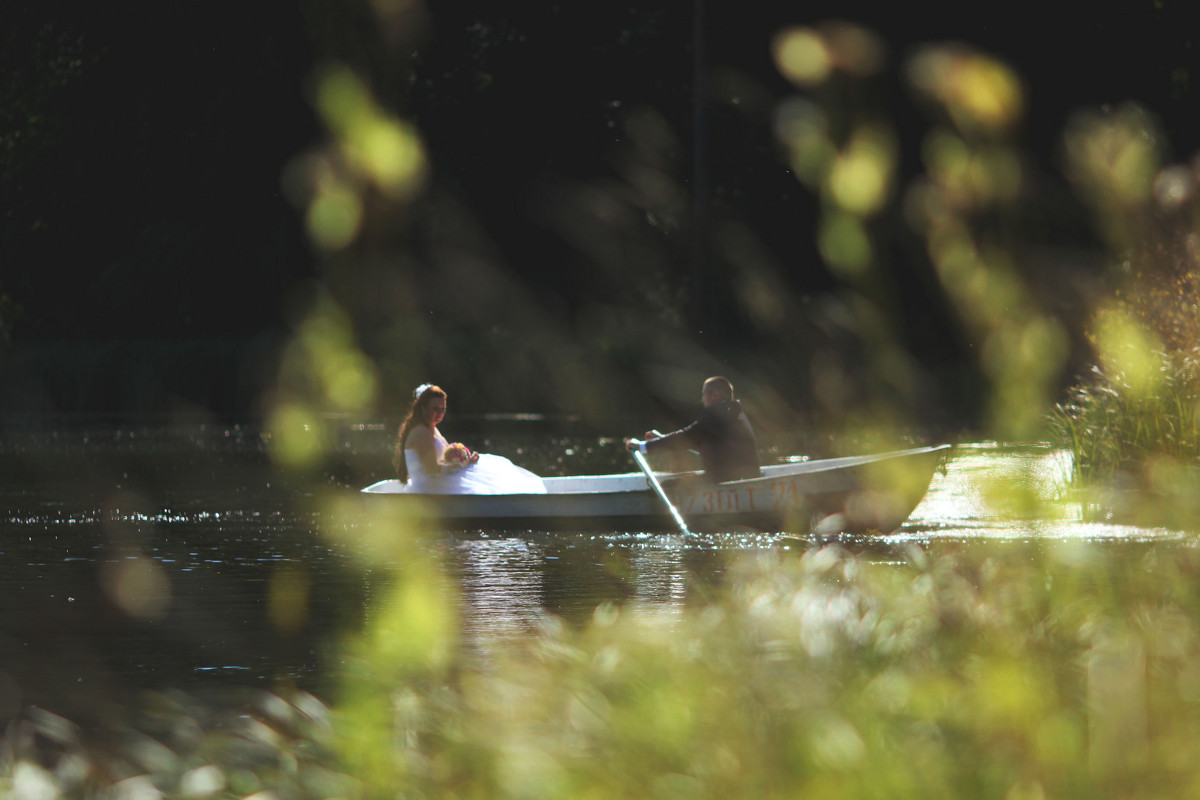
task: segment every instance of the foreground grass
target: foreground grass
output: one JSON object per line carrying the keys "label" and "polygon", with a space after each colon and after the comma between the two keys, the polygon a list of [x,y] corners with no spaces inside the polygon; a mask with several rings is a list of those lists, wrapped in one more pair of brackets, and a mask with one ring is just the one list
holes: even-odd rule
{"label": "foreground grass", "polygon": [[746,558],[737,563],[723,598],[677,617],[631,614],[603,605],[587,628],[576,632],[549,622],[536,643],[504,653],[486,670],[398,658],[386,636],[362,650],[339,715],[346,765],[367,796],[482,797],[1091,797],[1173,794],[1200,786],[1200,595],[1193,580],[1200,561],[1191,548],[1137,547],[1115,551],[1076,543],[1047,549],[1008,544],[926,559],[918,550],[903,564],[880,564],[833,548]]}
{"label": "foreground grass", "polygon": [[214,712],[192,698],[153,696],[119,735],[98,743],[65,722],[31,716],[9,730],[0,753],[0,796],[215,797],[703,798],[758,797],[994,798],[1180,796],[1200,788],[1200,553],[1187,544],[1100,545],[1077,542],[1039,546],[1009,543],[952,548],[933,557],[916,547],[884,562],[832,546],[803,553],[784,550],[739,557],[712,598],[673,616],[604,606],[579,630],[548,619],[540,634],[480,665],[459,656],[455,619],[425,591],[437,576],[421,568],[400,576],[364,631],[345,650],[343,690],[331,710],[312,697],[263,695],[235,712]]}

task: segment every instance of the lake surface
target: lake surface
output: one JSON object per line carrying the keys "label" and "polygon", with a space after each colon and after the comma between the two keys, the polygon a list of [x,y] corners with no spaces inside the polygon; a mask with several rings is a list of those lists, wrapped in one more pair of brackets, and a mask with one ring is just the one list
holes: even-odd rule
{"label": "lake surface", "polygon": [[[330,517],[328,497],[346,497],[390,471],[388,434],[380,424],[341,426],[333,457],[319,474],[305,478],[281,475],[270,463],[263,437],[253,430],[208,425],[132,428],[75,426],[68,431],[29,430],[8,435],[0,446],[0,720],[33,703],[79,718],[94,712],[98,701],[120,703],[132,690],[288,684],[322,693],[338,677],[341,638],[361,625],[391,578],[389,563],[366,557],[355,542],[376,535]],[[689,537],[625,532],[493,534],[483,531],[468,535],[429,534],[419,545],[455,579],[450,595],[460,609],[463,640],[469,656],[484,660],[499,641],[530,636],[548,615],[582,626],[601,602],[674,613],[703,600],[737,555],[765,549],[805,550],[816,542],[774,534],[702,534]],[[1123,544],[1183,540],[1180,532],[1085,521],[1076,507],[1052,499],[1063,496],[1067,462],[1048,448],[960,445],[911,519],[893,535],[841,542],[884,560],[916,545],[935,557],[939,549],[994,541],[1039,539]],[[559,431],[547,436],[511,423],[502,436],[474,440],[544,474],[629,470],[618,440]]]}

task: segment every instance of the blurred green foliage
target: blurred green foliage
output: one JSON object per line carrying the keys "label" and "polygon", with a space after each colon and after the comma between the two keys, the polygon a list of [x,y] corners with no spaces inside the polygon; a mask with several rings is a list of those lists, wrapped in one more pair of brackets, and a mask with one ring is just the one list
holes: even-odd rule
{"label": "blurred green foliage", "polygon": [[1200,330],[1200,205],[1194,170],[1190,165],[1164,164],[1165,138],[1151,116],[1138,107],[1126,106],[1103,113],[1080,113],[1066,133],[1068,171],[1082,196],[1092,206],[1108,249],[1111,293],[1095,305],[1087,332],[1096,356],[1096,366],[1049,415],[1049,429],[1054,440],[1069,448],[1074,457],[1078,487],[1091,498],[1100,513],[1195,528],[1196,522],[1197,459],[1200,455],[1197,421],[1200,405],[1196,347]]}
{"label": "blurred green foliage", "polygon": [[[918,103],[929,110],[931,123],[920,147],[925,172],[908,187],[898,183],[900,153],[894,123],[884,117],[873,87],[885,65],[886,43],[876,35],[848,22],[785,30],[776,38],[773,50],[779,70],[807,94],[786,102],[781,109],[779,132],[798,178],[822,197],[818,248],[833,272],[842,278],[871,362],[863,409],[876,424],[906,424],[921,401],[924,376],[905,348],[905,321],[891,247],[891,217],[900,211],[924,240],[928,258],[989,383],[986,428],[999,439],[1029,439],[1054,391],[1066,357],[1066,333],[1018,268],[1026,243],[1017,224],[1019,204],[1027,196],[1029,176],[1014,136],[1024,113],[1024,90],[1018,77],[1000,61],[960,45],[927,46],[906,59],[905,74]],[[819,384],[846,384],[845,364],[834,361],[815,377]],[[847,408],[846,391],[837,391],[825,401],[830,410]]]}
{"label": "blurred green foliage", "polygon": [[[706,374],[730,373],[767,441],[801,428],[837,454],[895,446],[911,436],[918,421],[965,420],[973,410],[945,408],[934,372],[914,356],[914,294],[932,294],[951,308],[972,363],[960,374],[980,373],[987,385],[969,392],[989,398],[984,428],[999,439],[1027,439],[1035,435],[1059,385],[1067,356],[1069,333],[1029,277],[1019,209],[1033,188],[1016,136],[1024,111],[1023,87],[1014,72],[995,59],[961,46],[927,47],[905,61],[903,75],[931,122],[919,150],[925,173],[904,184],[901,137],[876,96],[891,70],[884,40],[857,25],[832,23],[780,32],[771,47],[778,68],[797,88],[777,109],[775,130],[795,177],[820,200],[816,248],[838,285],[811,305],[785,288],[790,281],[758,263],[753,234],[733,238],[727,225],[718,238],[725,265],[718,286],[681,285],[668,312],[645,314],[646,293],[623,287],[624,298],[597,301],[569,320],[547,310],[541,285],[515,282],[466,210],[444,203],[418,132],[380,100],[370,82],[344,65],[327,67],[317,79],[313,98],[329,133],[328,143],[297,160],[289,181],[291,196],[305,208],[311,239],[325,253],[325,275],[316,300],[296,308],[295,343],[331,315],[346,320],[333,363],[375,363],[373,387],[355,389],[353,409],[331,395],[332,384],[295,379],[298,374],[329,372],[319,348],[291,346],[285,358],[274,420],[282,457],[317,464],[320,452],[290,451],[286,431],[312,431],[323,413],[400,416],[410,387],[429,379],[477,392],[499,408],[533,383],[540,404],[599,421],[646,395],[694,404],[695,388]],[[616,186],[572,189],[586,220],[554,222],[580,234],[600,272],[607,273],[610,240],[639,227]],[[768,337],[754,347],[720,343],[691,331],[688,309],[705,293],[726,292],[751,327]],[[933,286],[914,287],[909,268],[897,266],[897,225],[901,220],[922,239]],[[406,250],[405,230],[422,223],[436,258]],[[429,274],[444,274],[454,301],[424,309],[420,298],[444,296]],[[649,129],[642,116],[629,116],[630,134],[636,138]],[[638,162],[660,158],[650,141],[635,154]],[[641,262],[653,260],[657,248],[626,248]],[[677,181],[663,163],[656,186]],[[674,136],[659,124],[653,139]],[[633,171],[629,191],[642,184]]]}
{"label": "blurred green foliage", "polygon": [[[325,512],[395,569],[392,594],[376,603],[365,628],[346,645],[345,675],[333,720],[339,754],[363,797],[725,797],[731,794],[773,797],[1099,797],[1167,793],[1198,784],[1195,766],[1198,596],[1191,579],[1199,563],[1191,549],[1160,546],[1097,547],[1081,541],[1039,546],[981,544],[878,561],[830,547],[799,553],[781,549],[736,559],[722,587],[678,617],[601,605],[580,629],[550,618],[529,642],[498,646],[485,666],[464,658],[450,601],[437,600],[451,583],[403,519],[349,520],[363,511],[341,500]],[[1014,134],[1023,112],[1023,87],[1005,64],[960,46],[928,47],[908,60],[904,74],[934,119],[920,151],[926,173],[910,186],[899,185],[897,135],[861,88],[882,70],[883,43],[863,28],[838,24],[782,32],[773,49],[779,68],[803,93],[780,109],[780,133],[797,177],[820,198],[819,251],[841,282],[849,324],[869,357],[867,374],[853,375],[833,359],[815,373],[815,395],[846,430],[884,441],[903,431],[906,410],[919,401],[920,374],[896,334],[904,322],[893,300],[884,212],[899,211],[923,241],[935,274],[976,349],[991,403],[988,430],[1014,440],[1038,434],[1065,367],[1068,334],[1030,281],[1026,245],[1014,224],[1029,174]],[[1148,155],[1133,141],[1106,138],[1104,121],[1069,132],[1079,187],[1108,204],[1144,202]],[[1126,354],[1130,315],[1119,302],[1097,328],[1101,357],[1135,372]],[[327,408],[320,390],[309,390],[314,409]]]}
{"label": "blurred green foliage", "polygon": [[453,617],[427,582],[442,580],[429,563],[407,567],[344,657],[344,679],[332,713],[312,697],[259,694],[234,712],[216,713],[194,697],[155,694],[123,733],[100,747],[64,720],[35,715],[8,736],[0,766],[0,791],[11,795],[55,785],[68,796],[85,796],[103,777],[125,792],[135,783],[173,797],[724,797],[751,794],[764,797],[1074,797],[1179,796],[1197,785],[1196,733],[1200,726],[1200,598],[1195,581],[1200,555],[1184,544],[1097,544],[1078,540],[1034,545],[1006,542],[897,552],[884,560],[830,546],[801,553],[780,549],[738,558],[721,585],[679,615],[601,605],[582,628],[550,619],[524,643],[496,647],[486,664],[461,658]]}
{"label": "blurred green foliage", "polygon": [[[456,668],[384,646],[374,653],[373,673],[355,670],[345,691],[375,702],[348,705],[335,727],[354,744],[349,771],[364,778],[361,796],[556,797],[796,797],[1111,797],[1137,792],[1172,794],[1197,782],[1194,735],[1200,720],[1195,691],[1200,599],[1192,580],[1199,563],[1193,550],[1131,546],[1123,551],[1076,542],[1028,547],[1012,542],[933,554],[912,550],[906,563],[881,563],[831,547],[798,554],[780,550],[740,559],[721,592],[677,618],[599,606],[590,625],[577,632],[549,620],[534,641],[500,653],[487,668]],[[400,636],[423,623],[411,605],[397,603],[373,628]],[[358,746],[365,731],[375,749]]]}
{"label": "blurred green foliage", "polygon": [[[327,534],[364,549],[364,561],[390,573],[390,583],[330,667],[342,677],[330,712],[307,696],[271,697],[235,719],[214,719],[177,699],[151,696],[116,755],[89,742],[66,721],[35,715],[5,738],[0,760],[0,793],[85,795],[104,781],[124,791],[206,797],[916,797],[1095,798],[1188,793],[1200,786],[1195,749],[1200,729],[1200,600],[1195,549],[1165,545],[1005,544],[906,551],[878,560],[830,546],[798,553],[784,547],[735,559],[718,588],[678,616],[600,605],[580,629],[551,618],[527,642],[498,646],[486,665],[464,658],[451,578],[404,519],[367,513],[345,494],[319,498]],[[783,31],[772,54],[799,94],[780,108],[779,132],[795,174],[819,199],[818,249],[838,281],[845,328],[866,360],[813,359],[813,398],[846,433],[882,443],[901,437],[921,399],[922,372],[906,349],[885,231],[898,215],[918,233],[942,292],[956,311],[988,382],[989,432],[1015,440],[1038,433],[1065,364],[1068,335],[1032,284],[1022,239],[1013,224],[1028,172],[1014,134],[1025,107],[1021,82],[1002,62],[960,46],[926,47],[905,62],[906,80],[933,119],[921,147],[922,177],[901,186],[897,133],[863,89],[885,69],[883,42],[864,28],[838,24]],[[408,221],[428,168],[419,135],[347,66],[331,65],[316,78],[313,98],[330,140],[295,164],[287,183],[326,262],[322,282],[294,303],[293,331],[269,399],[272,454],[282,469],[316,472],[333,449],[328,421],[333,415],[377,413],[389,391],[426,379],[427,356],[454,353],[420,315],[413,268],[388,243]],[[1113,117],[1082,117],[1066,137],[1074,181],[1095,205],[1124,280],[1110,303],[1098,304],[1091,336],[1110,385],[1081,389],[1055,419],[1071,441],[1126,463],[1130,444],[1146,442],[1142,473],[1179,482],[1191,451],[1162,451],[1162,424],[1194,447],[1193,360],[1151,360],[1170,340],[1171,277],[1189,286],[1194,232],[1190,176],[1162,168],[1141,114],[1126,108]],[[622,388],[580,354],[580,330],[530,312],[527,335],[552,343],[529,361],[544,370],[547,395],[582,414],[612,408]],[[697,366],[716,362],[673,327],[645,325],[631,313],[597,306],[588,318],[590,331],[615,331],[609,356],[634,339],[647,342],[647,363],[668,353]],[[527,293],[487,266],[470,263],[462,284],[523,314],[537,309]],[[279,595],[302,603],[309,589],[295,576],[279,583]],[[794,412],[793,400],[764,391],[763,411]],[[1110,442],[1095,436],[1075,405],[1115,432]],[[695,391],[696,366],[663,380]],[[376,2],[382,19],[403,18],[403,8]]]}
{"label": "blurred green foliage", "polygon": [[0,796],[7,798],[170,797],[205,798],[327,798],[347,795],[355,783],[337,768],[333,755],[333,731],[328,707],[314,695],[298,692],[254,691],[216,704],[203,697],[176,691],[145,693],[137,707],[126,714],[111,713],[106,730],[83,729],[73,721],[36,708],[10,724],[0,745]]}

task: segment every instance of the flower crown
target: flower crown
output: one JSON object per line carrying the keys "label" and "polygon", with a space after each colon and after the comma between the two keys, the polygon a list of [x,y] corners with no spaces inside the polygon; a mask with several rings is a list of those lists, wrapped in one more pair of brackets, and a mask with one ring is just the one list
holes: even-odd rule
{"label": "flower crown", "polygon": [[433,384],[429,383],[424,383],[419,386],[415,389],[413,394],[414,400],[419,399],[424,392],[431,388],[432,388]]}

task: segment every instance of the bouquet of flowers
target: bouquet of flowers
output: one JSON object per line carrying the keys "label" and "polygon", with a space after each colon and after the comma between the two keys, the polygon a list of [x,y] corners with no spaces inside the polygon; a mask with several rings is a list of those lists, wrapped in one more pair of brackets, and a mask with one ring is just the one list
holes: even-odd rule
{"label": "bouquet of flowers", "polygon": [[461,443],[452,443],[445,448],[442,458],[444,463],[453,468],[460,469],[470,464],[474,455],[470,449]]}

